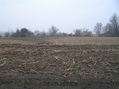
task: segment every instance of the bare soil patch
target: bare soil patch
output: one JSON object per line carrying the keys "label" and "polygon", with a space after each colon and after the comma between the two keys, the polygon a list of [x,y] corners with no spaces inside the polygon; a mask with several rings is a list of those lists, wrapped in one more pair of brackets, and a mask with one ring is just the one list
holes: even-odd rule
{"label": "bare soil patch", "polygon": [[[75,44],[69,45],[71,44],[57,44],[53,41],[53,37],[52,40],[47,38],[48,39],[40,40],[32,40],[34,41],[26,40],[28,41],[22,40],[13,40],[9,39],[10,43],[2,43],[3,40],[0,40],[1,41],[0,48],[0,89],[62,89],[60,88],[67,89],[115,89],[119,89],[119,44],[115,43],[111,44],[99,44],[101,45],[95,44],[81,44],[79,45]],[[24,42],[26,43],[21,43]]]}

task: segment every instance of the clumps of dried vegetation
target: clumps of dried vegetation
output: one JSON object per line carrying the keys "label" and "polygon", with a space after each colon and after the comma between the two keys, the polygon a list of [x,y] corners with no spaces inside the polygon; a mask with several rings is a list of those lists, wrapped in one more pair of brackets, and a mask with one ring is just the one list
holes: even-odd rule
{"label": "clumps of dried vegetation", "polygon": [[[36,80],[41,79],[44,81],[49,79],[49,83],[52,80],[59,83],[70,82],[80,83],[82,82],[84,83],[89,81],[89,84],[93,82],[104,82],[102,83],[112,82],[118,84],[119,84],[119,45],[97,45],[93,44],[77,45],[58,45],[50,43],[46,41],[41,41],[43,42],[39,42],[32,44],[16,44],[18,43],[8,44],[6,43],[0,44],[0,78],[1,78],[0,82],[4,81],[4,78],[9,77],[15,77],[16,79],[20,76],[31,75],[37,76]],[[35,77],[30,77],[31,79]],[[23,81],[21,80],[19,79],[19,81]],[[7,80],[10,81],[12,80]]]}

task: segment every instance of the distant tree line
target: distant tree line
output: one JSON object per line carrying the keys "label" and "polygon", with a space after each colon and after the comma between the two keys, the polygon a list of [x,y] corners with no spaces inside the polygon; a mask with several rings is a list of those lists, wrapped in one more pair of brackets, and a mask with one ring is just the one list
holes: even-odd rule
{"label": "distant tree line", "polygon": [[22,28],[20,31],[18,28],[16,32],[11,34],[11,37],[28,37],[33,36],[33,32],[30,31],[26,28]]}
{"label": "distant tree line", "polygon": [[114,14],[111,18],[110,21],[105,25],[107,26],[103,26],[101,22],[96,24],[94,28],[94,32],[99,36],[103,36],[112,37],[119,37],[119,16],[116,15],[118,14]]}
{"label": "distant tree line", "polygon": [[88,30],[90,29],[86,29],[84,28],[82,29],[78,29],[74,30],[74,35],[72,36],[85,37],[91,37],[92,36],[92,32],[90,31]]}
{"label": "distant tree line", "polygon": [[[119,37],[119,16],[116,15],[118,14],[114,14],[110,19],[108,23],[104,26],[103,25],[101,22],[96,23],[96,25],[94,27],[93,33],[92,31],[88,31],[90,30],[85,28],[81,29],[77,29],[73,30],[73,33],[68,34],[70,33],[59,32],[59,29],[57,27],[53,26],[50,27],[48,31],[48,32],[36,30],[37,31],[32,32],[26,28],[17,29],[16,32],[11,32],[13,33],[7,32],[5,32],[4,37],[24,37],[39,36],[69,36],[84,37],[90,37],[94,36],[94,34],[95,32],[95,35],[101,37],[99,36],[112,37]],[[0,35],[1,38],[3,36],[1,35]]]}

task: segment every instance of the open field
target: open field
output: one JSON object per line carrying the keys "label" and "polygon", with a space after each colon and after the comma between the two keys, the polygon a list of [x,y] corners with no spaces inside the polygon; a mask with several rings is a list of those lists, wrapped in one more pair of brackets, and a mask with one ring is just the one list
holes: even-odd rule
{"label": "open field", "polygon": [[0,39],[0,89],[119,89],[119,38],[109,38],[99,37],[101,38],[96,37],[92,38],[92,37],[52,37],[46,38],[48,37],[40,38],[9,38]]}
{"label": "open field", "polygon": [[118,45],[119,43],[119,37],[48,37],[50,38],[46,37],[34,37],[32,38],[6,38],[0,39],[0,41],[1,39],[0,44],[5,43],[12,43],[10,44],[15,43],[26,44],[30,44],[39,43],[41,41],[47,41],[54,44],[59,45],[80,45],[89,44],[104,45],[112,45],[110,44],[114,45]]}
{"label": "open field", "polygon": [[119,43],[119,38],[117,37],[114,38],[110,37],[52,37],[54,38],[51,37],[47,40],[50,41],[58,45],[83,45],[88,44],[103,45],[112,45],[110,44],[114,45],[118,45]]}

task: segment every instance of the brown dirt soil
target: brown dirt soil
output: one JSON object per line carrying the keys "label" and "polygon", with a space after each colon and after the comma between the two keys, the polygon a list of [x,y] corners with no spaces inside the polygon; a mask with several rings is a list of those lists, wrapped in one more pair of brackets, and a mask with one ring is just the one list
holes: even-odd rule
{"label": "brown dirt soil", "polygon": [[0,46],[0,89],[119,89],[119,45],[117,44],[112,44],[108,45],[102,44],[104,45],[90,44],[70,45],[62,44],[58,45],[50,41],[42,40],[40,41],[34,42],[33,44],[29,43],[28,44],[24,43],[25,44],[19,43],[23,41],[12,43],[1,43]]}

